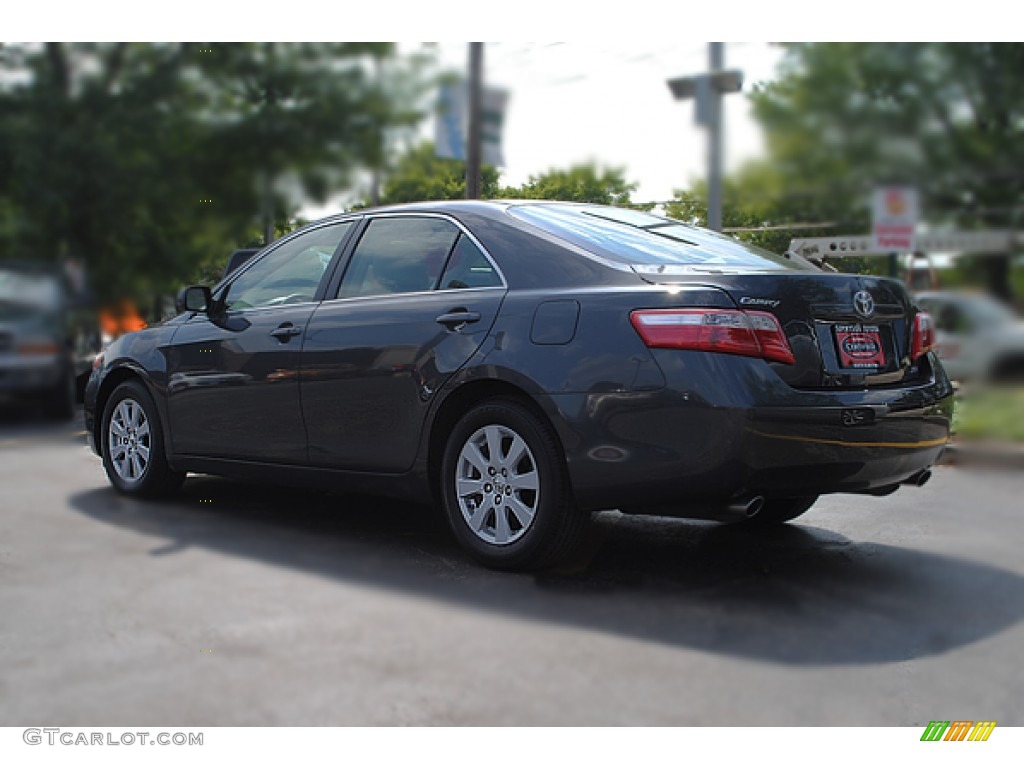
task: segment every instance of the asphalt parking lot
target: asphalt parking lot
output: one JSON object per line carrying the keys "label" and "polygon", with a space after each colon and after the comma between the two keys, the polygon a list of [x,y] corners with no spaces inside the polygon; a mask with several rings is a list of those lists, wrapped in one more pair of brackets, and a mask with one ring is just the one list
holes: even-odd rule
{"label": "asphalt parking lot", "polygon": [[1024,725],[1024,672],[1019,662],[1024,640],[1024,560],[1020,557],[1023,475],[1016,471],[940,467],[929,485],[881,499],[838,495],[823,500],[798,523],[770,533],[692,522],[598,514],[587,548],[573,564],[554,572],[524,576],[487,571],[468,562],[431,510],[375,499],[250,486],[207,477],[191,477],[173,503],[140,502],[119,497],[108,486],[99,461],[86,448],[79,422],[49,425],[9,407],[0,412],[0,725],[614,725],[922,725],[933,719],[994,719],[1002,725]]}

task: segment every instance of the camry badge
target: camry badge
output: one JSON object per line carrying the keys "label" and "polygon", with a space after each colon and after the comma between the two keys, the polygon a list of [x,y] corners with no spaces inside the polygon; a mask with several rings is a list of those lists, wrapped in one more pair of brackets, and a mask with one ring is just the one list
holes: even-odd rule
{"label": "camry badge", "polygon": [[858,291],[853,298],[853,302],[855,310],[862,317],[867,318],[871,316],[874,312],[875,305],[873,297],[866,291]]}
{"label": "camry badge", "polygon": [[765,306],[773,308],[777,307],[780,303],[780,300],[767,298],[759,298],[746,296],[742,296],[738,302],[742,305],[756,305]]}

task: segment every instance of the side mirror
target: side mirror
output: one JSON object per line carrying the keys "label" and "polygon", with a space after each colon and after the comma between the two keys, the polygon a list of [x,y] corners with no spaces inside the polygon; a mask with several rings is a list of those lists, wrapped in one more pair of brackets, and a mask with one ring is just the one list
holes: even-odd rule
{"label": "side mirror", "polygon": [[179,313],[190,312],[208,312],[208,308],[212,307],[212,300],[210,288],[206,286],[188,286],[179,292],[176,302],[176,308]]}

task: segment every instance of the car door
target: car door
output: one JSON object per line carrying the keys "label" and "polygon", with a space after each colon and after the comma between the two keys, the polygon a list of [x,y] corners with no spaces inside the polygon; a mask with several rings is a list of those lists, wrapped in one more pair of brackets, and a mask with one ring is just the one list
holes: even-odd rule
{"label": "car door", "polygon": [[223,312],[197,313],[178,330],[168,353],[168,406],[175,454],[290,463],[306,463],[306,437],[299,400],[299,362],[305,328],[324,290],[344,239],[354,225],[351,221],[330,223],[285,240],[238,272],[215,296],[215,303],[223,304]]}
{"label": "car door", "polygon": [[400,472],[412,467],[429,403],[446,380],[468,360],[488,335],[506,291],[501,273],[479,243],[455,222],[442,216],[420,215],[382,215],[368,218],[347,261],[337,294],[320,305],[311,318],[302,355],[301,398],[308,433],[310,462],[314,465],[363,471]]}
{"label": "car door", "polygon": [[948,375],[954,379],[976,377],[983,371],[985,358],[987,351],[974,335],[976,329],[969,314],[962,303],[953,299],[932,299],[927,302],[922,302],[922,306],[932,315],[936,328],[936,350]]}

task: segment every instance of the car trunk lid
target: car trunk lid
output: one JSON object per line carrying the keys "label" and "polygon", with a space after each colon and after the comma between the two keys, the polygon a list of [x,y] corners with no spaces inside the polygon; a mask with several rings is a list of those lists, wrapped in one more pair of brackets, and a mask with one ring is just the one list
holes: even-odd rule
{"label": "car trunk lid", "polygon": [[904,287],[896,280],[872,276],[785,270],[756,272],[714,266],[681,268],[637,265],[633,269],[646,282],[663,285],[694,283],[714,286],[726,292],[739,309],[770,313],[778,320],[792,349],[795,360],[793,364],[770,363],[781,378],[794,387],[813,389],[882,387],[896,385],[920,374],[919,365],[910,359],[914,308]]}

